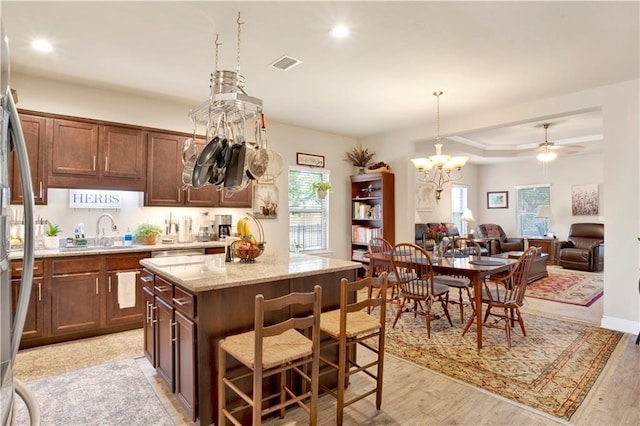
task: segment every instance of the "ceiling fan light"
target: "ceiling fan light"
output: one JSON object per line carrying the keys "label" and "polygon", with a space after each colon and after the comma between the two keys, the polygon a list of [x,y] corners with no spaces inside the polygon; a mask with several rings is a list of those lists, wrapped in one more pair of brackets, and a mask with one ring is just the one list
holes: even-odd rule
{"label": "ceiling fan light", "polygon": [[554,152],[541,152],[543,153],[539,153],[536,157],[538,161],[545,162],[549,162],[554,160],[557,158],[557,154]]}

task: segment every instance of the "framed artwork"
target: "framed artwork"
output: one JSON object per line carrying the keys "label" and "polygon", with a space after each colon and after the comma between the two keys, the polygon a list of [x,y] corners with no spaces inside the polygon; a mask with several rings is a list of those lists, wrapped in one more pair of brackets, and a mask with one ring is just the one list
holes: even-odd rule
{"label": "framed artwork", "polygon": [[495,209],[508,208],[508,191],[497,191],[495,192],[487,192],[487,209]]}
{"label": "framed artwork", "polygon": [[253,186],[253,212],[254,216],[260,219],[276,219],[277,215],[279,195],[278,187],[274,184],[255,183]]}
{"label": "framed artwork", "polygon": [[416,190],[415,194],[416,198],[416,211],[421,212],[431,212],[433,211],[436,198],[435,192],[436,188],[435,184],[431,182],[416,182]]}
{"label": "framed artwork", "polygon": [[571,196],[572,216],[597,216],[599,213],[599,207],[598,184],[587,184],[585,185],[576,185],[572,186]]}
{"label": "framed artwork", "polygon": [[325,164],[325,157],[321,155],[310,154],[304,153],[296,153],[296,162],[298,165],[302,165],[314,167],[324,168]]}

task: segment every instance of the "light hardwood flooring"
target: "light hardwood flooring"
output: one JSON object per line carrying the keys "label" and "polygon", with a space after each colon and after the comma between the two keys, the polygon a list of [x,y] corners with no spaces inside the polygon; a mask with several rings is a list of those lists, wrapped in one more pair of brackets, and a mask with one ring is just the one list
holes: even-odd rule
{"label": "light hardwood flooring", "polygon": [[[636,336],[627,333],[623,338],[583,403],[568,423],[541,412],[404,361],[387,354],[385,358],[384,389],[382,410],[376,411],[374,397],[366,398],[345,409],[345,424],[352,425],[368,424],[387,425],[548,425],[559,424],[592,425],[640,425],[640,346],[634,345]],[[602,314],[602,297],[588,308],[529,298],[522,314],[533,313],[599,325]],[[138,363],[177,425],[192,425],[175,397],[168,391],[146,359],[139,354]],[[322,396],[319,403],[319,425],[335,425],[335,400],[329,396]],[[264,423],[270,425],[288,425],[307,424],[307,414],[298,409],[288,412],[285,419],[271,419]],[[358,389],[358,382],[355,378],[350,389]],[[91,345],[92,339],[87,339],[87,345]]]}

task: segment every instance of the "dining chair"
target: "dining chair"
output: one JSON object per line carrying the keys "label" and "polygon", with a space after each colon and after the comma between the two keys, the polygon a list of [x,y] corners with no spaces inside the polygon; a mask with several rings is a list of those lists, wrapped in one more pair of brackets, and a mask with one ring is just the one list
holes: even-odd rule
{"label": "dining chair", "polygon": [[[237,425],[243,423],[234,416],[248,407],[252,407],[252,425],[260,425],[262,417],[279,410],[280,419],[284,417],[286,407],[296,404],[309,414],[309,424],[317,425],[317,416],[319,373],[319,356],[321,301],[321,287],[316,285],[313,292],[303,293],[292,293],[266,301],[262,294],[255,295],[254,330],[226,337],[218,343],[218,425],[225,425],[227,419]],[[275,375],[278,385],[273,394],[263,396],[263,380]],[[226,408],[226,393],[227,387],[242,398],[238,407]],[[243,365],[227,371],[227,354],[238,361]],[[239,382],[252,376],[252,385],[249,391],[244,390]],[[300,394],[295,394],[296,387],[292,385],[295,376],[299,377],[302,383]],[[312,311],[307,314],[299,314],[305,306]],[[273,405],[264,408],[262,403],[275,400]],[[309,407],[305,405],[305,400],[309,400]],[[270,319],[277,318],[277,322]]]}
{"label": "dining chair", "polygon": [[[536,247],[529,247],[519,258],[508,274],[501,276],[493,275],[483,282],[482,293],[482,303],[487,305],[483,321],[483,326],[492,327],[498,327],[499,322],[503,321],[506,334],[507,347],[511,349],[511,328],[518,322],[524,336],[526,336],[524,322],[519,308],[524,304],[525,293],[530,269],[537,252]],[[474,321],[476,316],[474,314],[468,321],[462,333],[463,337]],[[491,316],[493,321],[487,322]]]}
{"label": "dining chair", "polygon": [[[387,273],[383,271],[379,277],[369,277],[353,282],[343,278],[340,283],[340,308],[321,314],[320,330],[331,338],[321,345],[321,362],[329,368],[323,369],[322,376],[337,370],[338,376],[337,391],[321,385],[322,389],[326,391],[337,399],[336,423],[341,426],[344,416],[344,408],[372,394],[376,394],[376,409],[380,409],[382,401],[386,308],[386,303]],[[357,373],[364,373],[375,382],[375,386],[361,382],[366,389],[354,390],[348,399],[345,395],[345,390],[349,383],[350,377]],[[375,356],[371,357],[365,355],[366,362],[355,359],[356,347],[363,348]],[[338,346],[338,363],[334,362],[322,355],[334,351]],[[380,310],[378,315],[368,314],[378,306]],[[375,372],[370,371],[375,367]]]}
{"label": "dining chair", "polygon": [[450,325],[453,326],[448,310],[449,286],[439,283],[435,280],[431,261],[425,250],[414,244],[408,243],[400,243],[395,245],[392,251],[392,264],[399,280],[399,295],[400,303],[392,327],[394,328],[402,313],[413,312],[415,316],[420,315],[425,317],[428,338],[430,338],[431,326],[431,320],[440,318],[440,316],[432,313],[433,303],[439,301]]}
{"label": "dining chair", "polygon": [[[387,283],[391,290],[391,296],[387,300],[388,302],[397,300],[397,288],[398,280],[391,264],[385,263],[387,264],[381,264],[377,266],[375,271],[373,271],[373,276],[378,276],[383,272],[387,272]],[[390,254],[393,248],[393,245],[385,239],[381,237],[373,237],[368,244],[368,250],[369,254]]]}

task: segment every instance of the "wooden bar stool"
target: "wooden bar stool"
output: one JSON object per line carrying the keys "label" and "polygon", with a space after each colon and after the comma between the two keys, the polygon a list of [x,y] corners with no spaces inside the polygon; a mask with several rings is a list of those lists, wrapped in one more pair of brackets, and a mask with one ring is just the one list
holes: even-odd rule
{"label": "wooden bar stool", "polygon": [[[252,425],[260,425],[262,417],[279,410],[280,418],[284,417],[286,406],[297,404],[309,414],[309,424],[317,425],[318,384],[319,380],[319,328],[321,311],[321,286],[315,286],[312,293],[293,293],[266,301],[261,293],[255,297],[255,330],[227,337],[218,343],[218,425],[225,425],[227,419],[237,425],[243,424],[233,415],[249,407],[253,410]],[[263,379],[275,375],[279,376],[278,392],[263,397]],[[233,377],[227,376],[226,361],[227,353],[245,366],[240,373],[235,372]],[[228,387],[246,402],[231,409],[226,408],[226,391]],[[291,386],[295,372],[303,380],[302,392],[297,396]],[[252,376],[252,396],[242,390],[237,382]],[[293,312],[300,312],[301,307],[291,305],[309,305],[313,307],[311,314],[293,316]],[[267,314],[276,311],[273,316],[280,322],[266,322],[265,317],[270,318]],[[310,399],[309,408],[303,402]],[[310,365],[312,374],[307,374]],[[306,337],[301,331],[312,337]]]}
{"label": "wooden bar stool", "polygon": [[[387,275],[385,271],[377,278],[368,277],[351,283],[346,278],[340,281],[340,309],[321,313],[320,330],[331,338],[321,346],[321,361],[328,366],[321,374],[324,375],[337,370],[338,374],[337,390],[329,389],[321,385],[322,389],[328,392],[337,399],[337,424],[342,425],[344,408],[372,394],[376,394],[376,408],[380,410],[382,399],[385,329]],[[345,389],[348,385],[350,376],[362,372],[375,381],[375,386],[364,391],[354,390],[354,395],[349,399],[345,399]],[[365,348],[376,356],[374,360],[361,365],[354,357],[356,347]],[[328,359],[325,351],[338,346],[338,364]],[[376,307],[380,307],[379,315],[369,314]],[[377,367],[376,374],[368,370],[373,367]]]}

